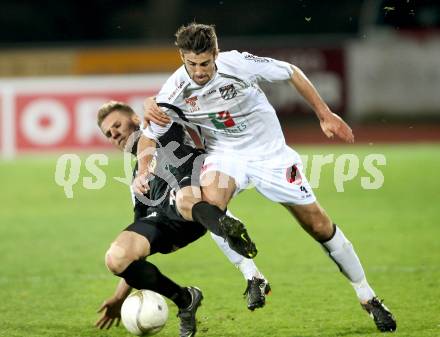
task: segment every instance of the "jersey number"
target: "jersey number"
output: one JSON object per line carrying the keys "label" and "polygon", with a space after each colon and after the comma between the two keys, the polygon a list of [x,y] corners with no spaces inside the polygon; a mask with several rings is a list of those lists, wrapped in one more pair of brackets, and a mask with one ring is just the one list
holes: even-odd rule
{"label": "jersey number", "polygon": [[176,193],[175,189],[171,189],[170,194],[169,200],[169,204],[172,206],[174,205],[176,198]]}

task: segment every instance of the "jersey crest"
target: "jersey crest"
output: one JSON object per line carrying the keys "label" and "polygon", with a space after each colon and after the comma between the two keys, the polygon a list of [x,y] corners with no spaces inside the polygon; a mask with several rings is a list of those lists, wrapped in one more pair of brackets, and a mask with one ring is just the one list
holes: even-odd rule
{"label": "jersey crest", "polygon": [[230,84],[219,88],[219,92],[220,92],[222,98],[226,100],[229,100],[237,96],[237,92],[233,84]]}

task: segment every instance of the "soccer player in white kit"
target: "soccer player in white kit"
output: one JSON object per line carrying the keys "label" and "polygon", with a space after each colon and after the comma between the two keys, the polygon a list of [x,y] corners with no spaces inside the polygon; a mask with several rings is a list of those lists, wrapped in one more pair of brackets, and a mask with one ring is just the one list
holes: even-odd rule
{"label": "soccer player in white kit", "polygon": [[[214,26],[192,23],[180,28],[176,34],[176,42],[183,64],[166,82],[155,99],[169,109],[164,112],[150,98],[145,101],[145,118],[150,122],[138,147],[138,154],[147,148],[156,146],[155,140],[168,130],[173,120],[196,127],[202,137],[207,154],[200,179],[203,200],[224,210],[233,196],[252,185],[267,198],[285,206],[301,225],[324,249],[351,283],[363,308],[371,315],[378,329],[384,331],[396,331],[396,321],[391,313],[376,296],[366,279],[363,268],[353,247],[339,227],[335,225],[318,202],[302,170],[300,155],[286,145],[280,124],[274,109],[259,86],[259,82],[289,81],[311,106],[319,119],[322,130],[328,138],[336,136],[351,144],[354,140],[352,130],[342,119],[331,111],[308,79],[298,67],[285,62],[236,51],[219,52]],[[135,182],[135,188],[142,190],[144,177],[140,176]],[[146,171],[149,158],[144,156],[139,170]]]}

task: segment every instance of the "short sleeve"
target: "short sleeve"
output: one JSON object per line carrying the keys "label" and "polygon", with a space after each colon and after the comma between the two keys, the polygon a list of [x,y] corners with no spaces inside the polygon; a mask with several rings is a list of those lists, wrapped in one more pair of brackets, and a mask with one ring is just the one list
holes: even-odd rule
{"label": "short sleeve", "polygon": [[189,83],[185,68],[182,66],[172,74],[161,88],[156,96],[156,101],[166,103],[172,104],[179,96],[184,89]]}
{"label": "short sleeve", "polygon": [[250,78],[258,82],[262,81],[269,82],[282,81],[289,80],[293,74],[293,70],[290,64],[286,62],[267,57],[262,57],[256,56],[247,52],[242,52],[244,53],[240,53],[242,60],[243,67],[248,74],[249,74]]}
{"label": "short sleeve", "polygon": [[154,122],[150,122],[150,124],[143,131],[143,135],[148,138],[156,141],[167,132],[170,128],[173,122],[171,122],[164,127],[160,126]]}

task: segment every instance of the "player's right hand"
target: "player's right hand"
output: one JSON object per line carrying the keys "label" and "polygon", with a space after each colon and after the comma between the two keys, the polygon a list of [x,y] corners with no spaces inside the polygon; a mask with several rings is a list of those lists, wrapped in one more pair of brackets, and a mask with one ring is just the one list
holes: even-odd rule
{"label": "player's right hand", "polygon": [[122,304],[125,299],[120,299],[112,297],[105,301],[101,306],[97,312],[100,313],[102,312],[102,316],[95,322],[95,326],[100,329],[104,329],[105,328],[109,329],[116,321],[116,326],[119,326],[121,315],[120,315]]}
{"label": "player's right hand", "polygon": [[144,111],[144,118],[146,125],[151,121],[163,127],[169,124],[171,121],[170,117],[163,112],[156,103],[156,102],[153,97],[149,97],[147,98],[146,98],[143,105]]}
{"label": "player's right hand", "polygon": [[324,133],[328,138],[332,138],[336,136],[344,141],[348,143],[354,143],[354,137],[352,129],[348,125],[343,119],[334,113],[330,112],[330,113],[325,115],[324,119],[320,121],[320,125]]}
{"label": "player's right hand", "polygon": [[134,193],[138,195],[142,195],[146,193],[149,189],[148,179],[148,173],[142,173],[135,177],[132,183],[132,188]]}

